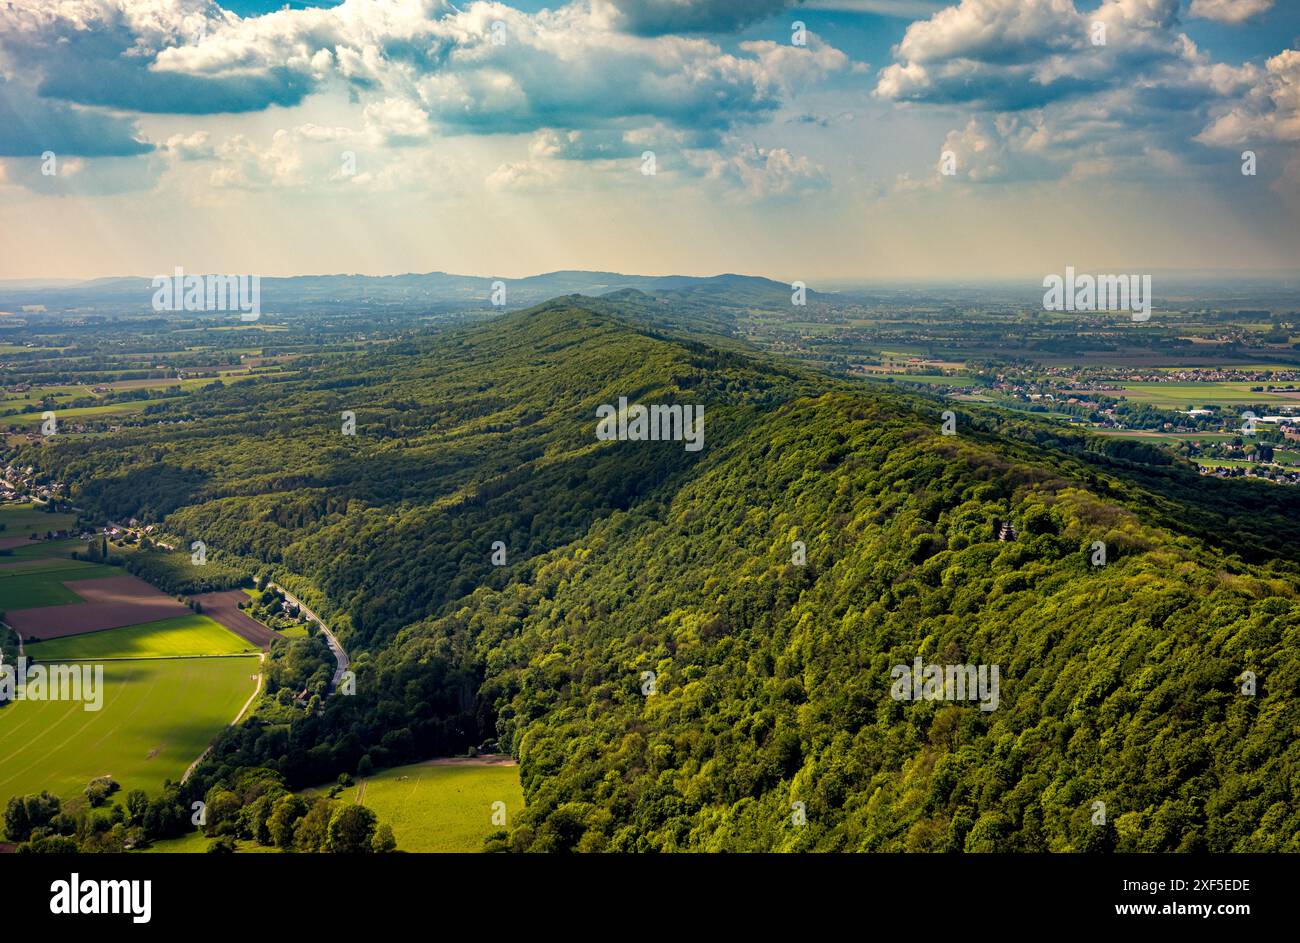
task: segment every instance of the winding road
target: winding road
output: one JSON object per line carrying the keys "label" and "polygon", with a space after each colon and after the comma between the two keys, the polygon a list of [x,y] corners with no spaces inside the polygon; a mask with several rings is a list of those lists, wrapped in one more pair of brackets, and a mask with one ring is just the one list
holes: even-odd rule
{"label": "winding road", "polygon": [[[292,594],[274,582],[268,582],[268,586],[284,595],[286,600],[295,606],[318,624],[336,661],[336,671],[331,681],[328,696],[336,693],[344,673],[350,665],[348,657],[336,637],[324,622],[311,610]],[[263,683],[263,674],[259,672],[255,689],[231,723],[231,727],[241,720],[262,689]],[[181,783],[186,782],[194,771],[211,750],[212,744],[185,770]],[[279,635],[256,623],[273,637]],[[237,610],[240,616],[253,621],[241,610]],[[263,665],[266,656],[264,652],[258,657]],[[249,639],[257,643],[259,639]],[[265,642],[269,647],[269,639]]]}
{"label": "winding road", "polygon": [[350,663],[349,658],[336,637],[323,620],[292,594],[281,586],[273,582],[269,582],[268,586],[280,592],[288,602],[296,606],[310,618],[318,624],[336,661],[336,671],[330,683],[329,695],[335,694],[345,672],[349,669]]}

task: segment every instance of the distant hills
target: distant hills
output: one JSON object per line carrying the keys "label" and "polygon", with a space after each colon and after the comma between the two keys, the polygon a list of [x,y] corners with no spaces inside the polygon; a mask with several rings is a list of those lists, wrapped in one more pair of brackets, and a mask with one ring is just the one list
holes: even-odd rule
{"label": "distant hills", "polygon": [[[385,276],[342,274],[260,278],[263,311],[346,305],[421,307],[444,310],[493,307],[493,293],[498,281],[505,285],[505,308],[526,307],[554,297],[570,295],[601,296],[623,291],[637,291],[650,295],[672,293],[700,298],[724,299],[732,305],[748,300],[769,303],[781,298],[788,304],[791,291],[789,284],[757,276],[724,274],[708,277],[674,275],[652,276],[566,270],[513,279],[436,272]],[[74,282],[30,280],[0,281],[0,306],[14,307],[43,305],[50,311],[103,308],[116,311],[138,307],[142,312],[148,310],[154,293],[152,276],[122,276]]]}

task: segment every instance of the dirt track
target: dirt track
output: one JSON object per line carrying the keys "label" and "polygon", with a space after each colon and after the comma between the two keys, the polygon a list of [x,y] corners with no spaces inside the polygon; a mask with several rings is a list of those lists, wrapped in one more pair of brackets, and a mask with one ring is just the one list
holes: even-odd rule
{"label": "dirt track", "polygon": [[202,606],[202,614],[216,621],[241,637],[265,650],[269,649],[272,640],[282,636],[262,624],[238,608],[239,602],[248,600],[248,596],[240,590],[230,590],[204,594],[193,597]]}
{"label": "dirt track", "polygon": [[483,754],[473,757],[441,757],[424,761],[417,765],[428,766],[516,766],[516,762],[510,754]]}

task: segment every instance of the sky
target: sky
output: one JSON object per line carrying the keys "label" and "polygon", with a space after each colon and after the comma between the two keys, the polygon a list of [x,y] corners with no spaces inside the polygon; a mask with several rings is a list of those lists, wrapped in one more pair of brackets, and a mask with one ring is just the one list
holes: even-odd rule
{"label": "sky", "polygon": [[1300,271],[1300,3],[1284,0],[577,0],[567,3],[365,0],[277,3],[237,0],[0,0],[0,278],[65,278],[191,272],[258,274],[449,272],[514,278],[562,268],[702,275],[736,271],[787,280],[1033,278],[1059,272]]}

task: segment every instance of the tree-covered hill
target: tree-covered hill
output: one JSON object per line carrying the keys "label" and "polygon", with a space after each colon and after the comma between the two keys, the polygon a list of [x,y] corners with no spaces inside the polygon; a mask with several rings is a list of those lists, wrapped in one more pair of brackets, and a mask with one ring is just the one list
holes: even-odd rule
{"label": "tree-covered hill", "polygon": [[[1299,611],[1294,554],[1270,552],[1300,521],[1296,499],[1204,481],[1164,455],[1113,455],[1033,422],[970,413],[945,437],[937,402],[836,381],[646,327],[634,297],[607,303],[565,298],[476,328],[392,344],[362,357],[321,359],[303,379],[235,384],[159,413],[180,423],[125,430],[111,441],[67,439],[20,456],[73,487],[73,500],[111,516],[133,515],[267,569],[336,624],[355,659],[357,695],[331,698],[320,715],[257,717],[224,737],[194,781],[200,786],[231,779],[241,767],[271,766],[296,787],[364,766],[387,766],[496,739],[519,757],[528,806],[497,844],[518,849],[1300,850]],[[705,445],[596,440],[596,407],[618,401],[705,405]],[[894,699],[892,667],[924,663],[998,666],[1000,687],[995,711],[971,703]],[[1225,508],[1262,539],[1243,539],[1244,557],[1231,555]],[[356,412],[356,436],[340,433],[342,411]],[[493,542],[506,544],[506,565],[492,565]]]}
{"label": "tree-covered hill", "polygon": [[[942,440],[890,406],[836,394],[777,409],[730,450],[712,455],[663,516],[635,513],[599,524],[587,540],[540,563],[530,584],[479,592],[473,604],[430,630],[477,637],[503,734],[521,756],[528,809],[510,837],[518,848],[996,850],[1297,849],[1297,606],[1293,581],[1256,576],[1058,478],[1050,468],[1007,464],[988,443]],[[893,700],[890,669],[920,655],[927,663],[1000,665],[1001,703],[989,713],[967,704]],[[997,542],[994,522],[1010,517],[1019,539]],[[1093,541],[1105,542],[1110,560],[1098,568],[1091,563]],[[791,542],[807,543],[807,566],[791,565]],[[1255,697],[1240,694],[1243,671],[1260,678]],[[643,697],[639,678],[656,673],[656,694]],[[1105,803],[1106,825],[1093,825],[1096,801]],[[807,824],[795,825],[791,809],[802,801]]]}
{"label": "tree-covered hill", "polygon": [[[284,382],[239,382],[158,414],[167,424],[124,429],[111,441],[67,438],[20,454],[18,461],[36,463],[50,477],[71,482],[73,502],[112,517],[160,521],[184,542],[201,539],[216,557],[224,553],[269,563],[329,615],[349,645],[367,646],[489,580],[507,580],[510,570],[491,566],[491,543],[504,542],[511,565],[577,538],[596,520],[656,493],[670,493],[699,457],[680,446],[622,449],[603,448],[594,435],[597,405],[619,400],[707,404],[708,442],[733,437],[751,414],[816,387],[790,372],[705,346],[668,339],[563,301],[508,317],[490,326],[320,364],[306,379]],[[343,435],[345,411],[355,417],[355,435]]]}

